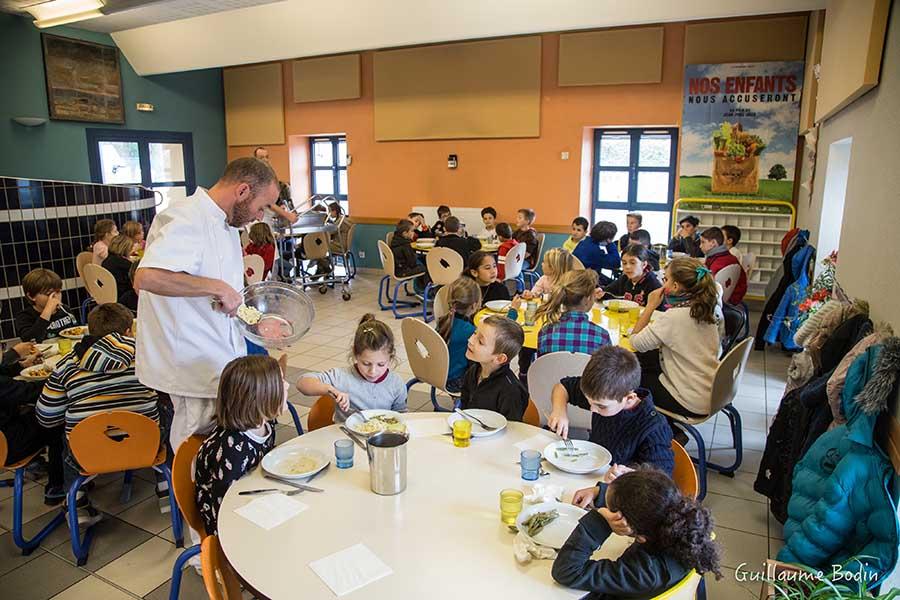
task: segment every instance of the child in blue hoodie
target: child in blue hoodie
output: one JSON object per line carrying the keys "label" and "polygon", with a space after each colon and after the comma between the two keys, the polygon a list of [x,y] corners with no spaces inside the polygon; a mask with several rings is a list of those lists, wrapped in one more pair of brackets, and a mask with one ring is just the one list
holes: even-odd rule
{"label": "child in blue hoodie", "polygon": [[574,256],[580,260],[585,268],[592,269],[598,272],[601,285],[607,285],[614,280],[602,274],[600,270],[605,269],[615,271],[620,268],[620,256],[617,244],[614,240],[617,230],[616,224],[608,221],[600,221],[593,226],[588,236],[581,240],[574,250]]}
{"label": "child in blue hoodie", "polygon": [[461,388],[469,362],[466,357],[467,342],[476,329],[472,321],[472,317],[481,305],[482,296],[480,287],[474,280],[468,277],[460,277],[449,285],[447,296],[447,301],[450,309],[448,313],[438,320],[437,330],[446,342],[449,350],[449,365],[447,381],[447,392],[458,392]]}

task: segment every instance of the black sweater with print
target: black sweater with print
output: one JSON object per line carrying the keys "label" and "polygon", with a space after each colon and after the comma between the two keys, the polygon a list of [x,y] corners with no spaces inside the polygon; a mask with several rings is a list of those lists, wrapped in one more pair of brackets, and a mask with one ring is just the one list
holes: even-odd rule
{"label": "black sweater with print", "polygon": [[78,325],[77,319],[61,304],[48,321],[41,318],[40,313],[33,305],[29,305],[22,311],[17,314],[14,321],[16,333],[23,341],[32,341],[41,342],[50,337],[55,337],[64,329]]}
{"label": "black sweater with print", "polygon": [[471,365],[466,372],[461,390],[461,408],[466,409],[484,409],[500,413],[510,421],[522,421],[528,402],[528,393],[512,372],[508,364],[502,366],[492,373],[484,380],[480,380],[481,365],[476,363]]}

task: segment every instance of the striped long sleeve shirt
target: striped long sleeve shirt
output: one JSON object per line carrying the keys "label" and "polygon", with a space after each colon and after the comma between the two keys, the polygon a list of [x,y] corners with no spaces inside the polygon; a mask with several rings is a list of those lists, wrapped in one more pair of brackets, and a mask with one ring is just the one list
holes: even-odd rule
{"label": "striped long sleeve shirt", "polygon": [[80,344],[59,362],[45,385],[37,404],[37,417],[42,426],[52,428],[65,423],[66,434],[81,421],[94,414],[116,410],[132,411],[158,421],[158,400],[156,392],[139,383],[135,373],[135,354],[134,339],[117,333],[112,333],[90,344],[86,349]]}

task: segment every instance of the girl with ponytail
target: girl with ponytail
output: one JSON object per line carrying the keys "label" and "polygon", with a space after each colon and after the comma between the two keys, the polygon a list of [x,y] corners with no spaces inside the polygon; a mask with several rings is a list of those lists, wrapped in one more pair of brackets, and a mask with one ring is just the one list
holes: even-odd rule
{"label": "girl with ponytail", "polygon": [[[648,467],[642,467],[619,476],[606,487],[605,495],[606,507],[591,511],[584,516],[559,552],[552,569],[553,578],[562,585],[590,592],[589,599],[654,597],[676,585],[693,569],[701,574],[712,573],[721,578],[721,549],[713,539],[713,522],[710,512],[695,500],[682,495],[674,483],[666,474]],[[614,532],[634,536],[635,542],[616,560],[591,560],[592,553]]]}
{"label": "girl with ponytail", "polygon": [[481,305],[482,296],[480,287],[474,280],[468,277],[461,277],[449,284],[447,298],[450,311],[439,319],[437,325],[437,330],[447,344],[449,352],[449,367],[447,381],[447,392],[459,392],[469,363],[466,358],[467,342],[476,329],[472,321],[472,317]]}
{"label": "girl with ponytail", "polygon": [[544,324],[538,335],[537,356],[558,351],[592,354],[602,346],[610,344],[610,338],[608,332],[600,326],[591,322],[589,314],[593,306],[598,280],[596,271],[589,269],[565,272],[549,300],[541,305],[537,314],[538,319],[544,318]]}
{"label": "girl with ponytail", "polygon": [[531,289],[524,292],[523,296],[526,300],[535,297],[539,298],[546,294],[552,293],[559,285],[561,278],[568,272],[574,269],[574,260],[571,254],[566,250],[562,248],[553,248],[544,253],[542,265],[542,270],[543,274],[537,281]]}
{"label": "girl with ponytail", "polygon": [[[631,342],[642,365],[641,386],[650,389],[656,406],[667,411],[690,417],[706,416],[710,413],[711,389],[717,366],[720,343],[717,314],[718,291],[712,274],[699,259],[685,257],[673,259],[667,266],[664,286],[650,293],[646,306],[633,330]],[[654,311],[664,305],[669,309],[655,314],[655,319],[651,324],[650,319]]]}

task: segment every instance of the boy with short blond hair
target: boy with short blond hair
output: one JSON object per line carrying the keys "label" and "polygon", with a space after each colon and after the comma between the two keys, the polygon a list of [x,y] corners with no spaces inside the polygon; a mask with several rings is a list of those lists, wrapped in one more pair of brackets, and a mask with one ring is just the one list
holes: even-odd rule
{"label": "boy with short blond hair", "polygon": [[474,363],[466,371],[461,389],[461,408],[466,409],[473,408],[490,410],[503,414],[509,421],[522,421],[528,402],[528,393],[520,383],[508,364],[519,354],[524,342],[524,331],[518,323],[503,316],[496,315],[486,318],[468,340],[466,358]]}
{"label": "boy with short blond hair", "polygon": [[517,211],[516,230],[512,237],[519,243],[524,243],[526,247],[525,261],[527,262],[527,266],[522,269],[534,267],[539,257],[536,256],[538,248],[538,240],[537,233],[533,226],[536,216],[535,211],[529,208],[522,208]]}
{"label": "boy with short blond hair", "polygon": [[62,330],[79,324],[76,318],[62,303],[62,282],[60,276],[48,269],[38,268],[27,273],[21,283],[25,297],[30,304],[17,314],[14,321],[16,333],[23,341],[41,342],[49,337],[56,337]]}

